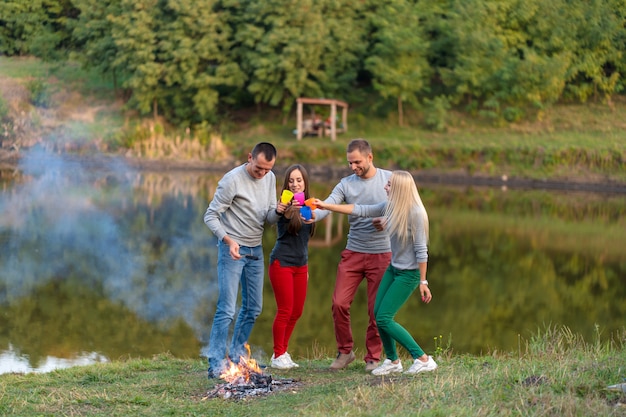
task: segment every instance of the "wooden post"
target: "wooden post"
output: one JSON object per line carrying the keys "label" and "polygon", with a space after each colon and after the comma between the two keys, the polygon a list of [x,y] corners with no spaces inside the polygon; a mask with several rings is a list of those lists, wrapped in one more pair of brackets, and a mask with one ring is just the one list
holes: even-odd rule
{"label": "wooden post", "polygon": [[344,133],[347,132],[348,128],[347,118],[348,114],[348,110],[347,106],[343,106],[342,109],[342,119],[343,131]]}
{"label": "wooden post", "polygon": [[297,102],[297,128],[296,126],[297,132],[297,140],[301,140],[303,136],[303,131],[302,133],[303,125],[303,104],[302,102],[298,97]]}
{"label": "wooden post", "polygon": [[333,102],[331,105],[331,116],[330,114],[331,120],[331,140],[334,141],[336,140],[336,104]]}

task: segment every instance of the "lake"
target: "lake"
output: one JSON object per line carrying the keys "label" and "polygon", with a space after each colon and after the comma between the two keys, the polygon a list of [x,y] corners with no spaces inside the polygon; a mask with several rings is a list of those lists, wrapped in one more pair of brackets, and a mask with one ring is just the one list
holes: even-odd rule
{"label": "lake", "polygon": [[[165,352],[180,358],[200,358],[206,348],[217,295],[216,240],[201,219],[223,173],[194,170],[155,172],[135,170],[114,158],[84,158],[32,152],[23,159],[18,170],[0,171],[0,372],[44,372],[64,367],[129,358],[147,357]],[[430,234],[428,278],[434,299],[426,306],[415,295],[398,314],[397,320],[406,326],[428,354],[442,348],[458,353],[481,354],[500,351],[522,354],[535,335],[548,328],[567,327],[590,343],[611,340],[626,324],[626,193],[568,191],[494,186],[451,185],[417,182],[430,218]],[[326,352],[332,357],[335,346],[330,306],[336,267],[345,242],[348,219],[335,213],[320,224],[310,246],[310,285],[304,313],[296,327],[289,350],[295,358]],[[276,308],[270,283],[266,276],[264,307],[250,338],[253,355],[263,363],[272,355],[272,323]],[[362,285],[351,310],[357,354],[362,357],[367,319],[365,289]],[[313,179],[312,190],[314,195],[324,199],[340,177]],[[275,239],[275,228],[267,227],[264,238],[266,261]]]}

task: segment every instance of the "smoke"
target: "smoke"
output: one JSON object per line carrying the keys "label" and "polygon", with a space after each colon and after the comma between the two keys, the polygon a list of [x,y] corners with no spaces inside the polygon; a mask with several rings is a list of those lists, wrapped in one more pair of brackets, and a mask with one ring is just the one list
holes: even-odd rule
{"label": "smoke", "polygon": [[51,281],[72,279],[102,292],[104,296],[123,305],[144,319],[152,322],[169,323],[182,320],[190,326],[199,339],[205,338],[206,316],[212,309],[206,304],[214,290],[209,282],[216,281],[205,275],[214,271],[210,254],[215,248],[206,241],[212,238],[207,229],[201,225],[201,215],[178,196],[164,196],[156,209],[142,199],[136,185],[141,182],[141,175],[116,158],[102,156],[76,157],[49,153],[40,149],[34,149],[25,154],[18,167],[24,176],[24,180],[0,194],[0,305],[28,296],[35,289]]}
{"label": "smoke", "polygon": [[119,228],[112,216],[103,209],[100,197],[102,180],[114,178],[121,185],[128,183],[123,177],[132,173],[115,160],[107,161],[96,159],[90,160],[91,168],[81,162],[37,149],[27,153],[20,163],[20,169],[26,177],[25,182],[0,197],[0,233],[3,247],[0,274],[5,290],[0,297],[0,303],[7,297],[15,298],[23,296],[52,277],[63,277],[72,272],[81,272],[86,283],[93,283],[104,275],[113,280],[122,280],[132,275],[135,269],[141,267],[136,260],[131,259],[120,238]]}

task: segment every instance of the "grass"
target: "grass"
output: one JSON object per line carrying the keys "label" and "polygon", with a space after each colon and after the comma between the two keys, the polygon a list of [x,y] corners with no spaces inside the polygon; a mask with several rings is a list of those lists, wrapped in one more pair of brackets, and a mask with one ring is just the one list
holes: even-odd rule
{"label": "grass", "polygon": [[[287,371],[271,370],[273,378],[294,378],[299,383],[286,390],[277,390],[268,395],[237,400],[206,397],[216,384],[224,382],[206,380],[206,361],[198,359],[180,360],[165,354],[149,359],[133,359],[54,371],[46,374],[20,374],[0,375],[0,411],[3,415],[36,416],[160,416],[416,416],[626,416],[626,393],[607,390],[606,386],[622,382],[626,374],[626,332],[614,336],[610,342],[597,342],[587,343],[567,329],[547,326],[527,341],[520,341],[518,352],[494,352],[486,356],[455,355],[449,347],[437,349],[438,371],[426,374],[377,377],[364,373],[363,364],[355,362],[345,370],[334,372],[328,370],[331,359],[314,347],[310,358],[296,358],[301,368]],[[411,361],[404,357],[405,369]]]}
{"label": "grass", "polygon": [[[176,359],[165,353],[151,359],[130,359],[39,374],[0,374],[0,415],[39,416],[323,416],[588,416],[626,416],[626,393],[605,390],[607,385],[619,383],[626,375],[626,332],[612,336],[610,341],[587,344],[566,328],[546,328],[529,340],[520,342],[518,352],[493,352],[485,356],[455,355],[450,344],[438,343],[435,354],[440,367],[436,372],[415,376],[374,377],[363,372],[363,363],[353,363],[346,371],[328,372],[332,354],[313,346],[308,357],[296,358],[302,367],[291,371],[271,371],[274,377],[297,378],[301,383],[292,389],[242,401],[205,398],[216,383],[206,379],[206,361],[199,359]],[[530,178],[554,178],[626,181],[626,102],[615,99],[613,106],[598,104],[557,106],[545,112],[540,119],[500,128],[468,115],[453,113],[445,134],[420,129],[417,111],[410,127],[399,128],[391,118],[368,117],[367,109],[354,105],[350,111],[350,132],[334,141],[308,138],[298,142],[292,133],[294,118],[286,125],[279,123],[280,116],[267,112],[251,115],[221,128],[222,141],[234,157],[244,157],[255,142],[266,140],[277,144],[281,166],[295,161],[345,166],[345,145],[350,138],[364,137],[373,144],[377,166],[494,176],[515,175]],[[52,70],[33,58],[0,58],[0,75],[17,79],[54,75],[54,88],[64,94],[67,118],[55,121],[76,137],[90,137],[111,123],[121,129],[124,116],[116,106],[112,86],[100,78],[70,65]],[[92,117],[77,118],[92,97],[109,102]]]}
{"label": "grass", "polygon": [[461,175],[465,176],[522,178],[539,180],[554,179],[565,181],[596,182],[614,181],[624,183],[626,177],[626,100],[616,99],[612,106],[595,103],[556,106],[546,111],[542,120],[532,121],[501,127],[494,127],[484,120],[457,112],[452,113],[453,123],[444,134],[423,129],[417,120],[411,127],[400,127],[392,120],[364,116],[367,110],[357,105],[350,109],[349,132],[339,136],[334,143],[328,138],[307,137],[298,142],[291,132],[293,125],[281,125],[279,115],[261,114],[246,115],[246,123],[237,124],[222,134],[235,155],[246,155],[251,145],[257,141],[271,141],[279,149],[279,163],[286,165],[296,162],[325,162],[340,166],[345,164],[345,148],[348,141],[356,137],[366,138],[373,145],[376,165],[393,169]]}
{"label": "grass", "polygon": [[113,85],[112,81],[100,75],[94,71],[82,69],[78,63],[69,63],[55,64],[45,63],[36,58],[30,57],[6,57],[0,56],[0,75],[20,80],[35,78],[46,78],[50,83],[58,82],[65,88],[78,91],[82,94],[91,98],[95,97],[111,99],[111,93],[113,93]]}

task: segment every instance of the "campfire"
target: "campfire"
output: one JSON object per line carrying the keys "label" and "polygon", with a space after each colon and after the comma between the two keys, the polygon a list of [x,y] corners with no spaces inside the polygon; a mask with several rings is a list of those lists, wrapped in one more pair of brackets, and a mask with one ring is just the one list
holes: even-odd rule
{"label": "campfire", "polygon": [[223,398],[240,399],[247,397],[265,395],[278,389],[286,389],[297,385],[300,383],[292,379],[274,379],[271,375],[265,374],[255,359],[251,357],[250,347],[246,343],[247,357],[241,356],[238,364],[229,360],[227,369],[220,374],[220,378],[226,381],[226,383],[219,384],[209,391],[203,399],[214,398],[219,397]]}

